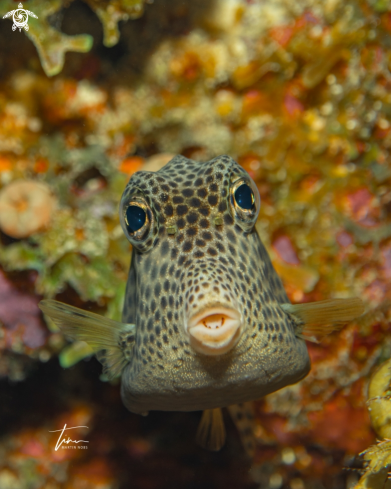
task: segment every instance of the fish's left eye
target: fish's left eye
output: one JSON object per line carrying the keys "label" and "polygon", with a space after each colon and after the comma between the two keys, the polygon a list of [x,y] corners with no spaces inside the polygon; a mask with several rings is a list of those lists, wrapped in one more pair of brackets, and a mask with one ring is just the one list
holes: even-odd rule
{"label": "fish's left eye", "polygon": [[243,176],[231,183],[230,192],[230,205],[232,214],[235,219],[237,224],[246,232],[250,232],[254,226],[260,209],[260,198],[258,190],[255,184],[250,177],[243,177]]}

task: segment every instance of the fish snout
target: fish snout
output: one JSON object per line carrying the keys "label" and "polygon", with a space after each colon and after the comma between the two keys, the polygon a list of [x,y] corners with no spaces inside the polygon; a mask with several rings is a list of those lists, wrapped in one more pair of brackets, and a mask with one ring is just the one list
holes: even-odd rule
{"label": "fish snout", "polygon": [[190,344],[194,350],[205,355],[210,355],[214,356],[223,354],[231,350],[239,341],[242,331],[242,326],[241,315],[237,310],[221,305],[211,305],[199,312],[192,315],[187,322],[186,329],[190,339]]}

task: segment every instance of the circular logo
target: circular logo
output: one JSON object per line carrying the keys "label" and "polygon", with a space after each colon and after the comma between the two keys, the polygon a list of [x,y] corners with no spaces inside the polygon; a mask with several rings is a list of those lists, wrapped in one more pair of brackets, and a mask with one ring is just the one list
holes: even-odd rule
{"label": "circular logo", "polygon": [[20,29],[25,27],[27,25],[28,19],[28,13],[23,9],[18,9],[14,11],[13,16],[13,20],[16,27]]}

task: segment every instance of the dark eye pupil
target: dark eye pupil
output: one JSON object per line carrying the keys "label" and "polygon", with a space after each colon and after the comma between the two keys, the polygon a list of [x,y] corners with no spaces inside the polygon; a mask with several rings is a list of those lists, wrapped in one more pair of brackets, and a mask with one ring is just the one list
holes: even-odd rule
{"label": "dark eye pupil", "polygon": [[235,192],[235,199],[237,204],[243,209],[249,210],[253,209],[254,205],[254,200],[253,193],[251,189],[248,185],[244,184],[243,183]]}
{"label": "dark eye pupil", "polygon": [[127,208],[126,213],[127,226],[129,232],[133,233],[141,229],[144,224],[146,220],[146,213],[141,207],[132,205]]}

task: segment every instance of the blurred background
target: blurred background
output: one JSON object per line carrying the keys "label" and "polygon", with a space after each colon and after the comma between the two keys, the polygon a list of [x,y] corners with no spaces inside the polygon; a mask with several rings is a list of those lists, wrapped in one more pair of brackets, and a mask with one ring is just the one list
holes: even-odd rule
{"label": "blurred background", "polygon": [[[38,16],[28,18],[29,30],[12,30],[13,16],[0,20],[0,489],[134,489],[195,488],[346,489],[356,486],[364,461],[358,455],[380,437],[372,428],[366,402],[368,378],[391,353],[389,300],[391,293],[391,73],[391,2],[387,0],[157,0],[25,0],[22,7]],[[308,344],[313,366],[307,378],[256,403],[256,453],[253,461],[247,458],[233,424],[227,416],[228,439],[219,453],[204,451],[194,443],[200,413],[152,413],[145,418],[127,412],[120,399],[119,385],[104,381],[99,363],[88,355],[82,343],[70,343],[38,310],[39,299],[53,298],[120,320],[131,249],[118,223],[118,203],[129,176],[147,165],[158,165],[178,153],[203,162],[225,152],[245,167],[259,188],[262,204],[257,228],[293,303],[356,296],[363,299],[369,312],[363,319],[326,338],[321,344]],[[82,438],[89,441],[88,450],[53,450],[58,436],[50,432],[65,425],[87,425]],[[0,16],[18,8],[18,1],[0,0]]]}

